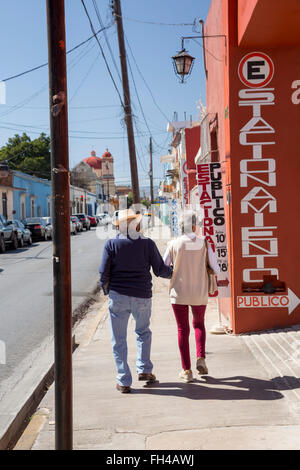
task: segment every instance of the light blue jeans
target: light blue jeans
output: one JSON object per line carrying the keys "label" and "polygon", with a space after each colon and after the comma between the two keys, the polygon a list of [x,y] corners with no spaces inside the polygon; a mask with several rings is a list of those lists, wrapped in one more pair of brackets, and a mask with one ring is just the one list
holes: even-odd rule
{"label": "light blue jeans", "polygon": [[137,298],[120,294],[111,290],[109,293],[109,308],[110,316],[111,338],[114,359],[116,364],[118,374],[117,379],[118,383],[123,386],[130,386],[132,383],[132,377],[127,360],[128,353],[127,344],[127,328],[130,315],[131,313],[135,320],[135,328],[137,348],[137,352],[136,367],[137,373],[152,373],[153,365],[150,359],[150,355],[152,335],[151,331],[149,327],[150,323],[152,300],[151,298]]}

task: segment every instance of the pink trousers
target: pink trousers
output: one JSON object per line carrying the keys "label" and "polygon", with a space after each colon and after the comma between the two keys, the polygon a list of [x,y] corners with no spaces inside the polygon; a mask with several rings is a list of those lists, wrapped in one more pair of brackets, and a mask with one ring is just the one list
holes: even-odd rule
{"label": "pink trousers", "polygon": [[[189,319],[189,305],[172,304],[172,306],[176,319],[178,330],[178,342],[181,358],[182,367],[185,371],[191,369],[190,351],[189,344],[189,336],[190,332]],[[193,317],[193,327],[195,332],[196,348],[197,358],[201,357],[205,358],[205,346],[206,334],[204,320],[206,305],[200,305],[198,306],[191,306]]]}

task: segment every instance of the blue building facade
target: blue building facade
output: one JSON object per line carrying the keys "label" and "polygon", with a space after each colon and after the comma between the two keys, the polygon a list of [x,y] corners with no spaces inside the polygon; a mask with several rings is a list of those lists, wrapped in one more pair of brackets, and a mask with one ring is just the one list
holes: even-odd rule
{"label": "blue building facade", "polygon": [[[13,218],[18,220],[22,220],[29,217],[52,217],[52,190],[51,181],[43,179],[14,170],[12,172],[12,186],[11,191],[13,194],[13,202],[11,205],[13,209],[13,216],[8,218]],[[70,186],[70,214],[78,212],[85,212],[89,215],[95,215],[97,212],[97,206],[98,202],[96,195],[84,189]]]}
{"label": "blue building facade", "polygon": [[52,215],[51,192],[52,192],[51,185],[51,181],[39,178],[13,170],[13,182],[14,192],[13,197],[14,215],[14,219],[18,219],[21,220],[27,217],[48,217]]}
{"label": "blue building facade", "polygon": [[86,211],[87,215],[94,216],[97,212],[97,202],[96,195],[93,193],[87,191],[86,196]]}

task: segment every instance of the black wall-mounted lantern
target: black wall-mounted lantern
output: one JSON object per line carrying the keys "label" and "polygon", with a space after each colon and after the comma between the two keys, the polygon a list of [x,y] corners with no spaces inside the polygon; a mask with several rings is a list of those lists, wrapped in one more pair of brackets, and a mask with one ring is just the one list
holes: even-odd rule
{"label": "black wall-mounted lantern", "polygon": [[185,83],[185,78],[189,76],[192,70],[195,58],[188,54],[184,47],[184,40],[193,40],[201,38],[203,41],[203,50],[204,68],[207,79],[208,73],[206,63],[206,49],[204,41],[205,38],[224,38],[225,52],[225,65],[227,65],[227,40],[226,35],[204,35],[204,22],[200,18],[199,22],[202,28],[202,36],[187,36],[181,38],[181,52],[172,57],[174,69],[176,75],[180,76],[181,83]]}
{"label": "black wall-mounted lantern", "polygon": [[186,50],[183,48],[179,53],[172,57],[175,74],[179,76],[180,78],[181,83],[184,83],[186,77],[189,76],[192,70],[195,58],[188,54]]}

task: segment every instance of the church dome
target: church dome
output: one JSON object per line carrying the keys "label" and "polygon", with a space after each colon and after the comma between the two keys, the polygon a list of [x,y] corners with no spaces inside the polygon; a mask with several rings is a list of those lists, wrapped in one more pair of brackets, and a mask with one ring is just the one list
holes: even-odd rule
{"label": "church dome", "polygon": [[101,158],[97,157],[95,151],[92,151],[90,157],[84,159],[83,161],[89,165],[91,167],[96,170],[101,170],[102,166],[102,162]]}

